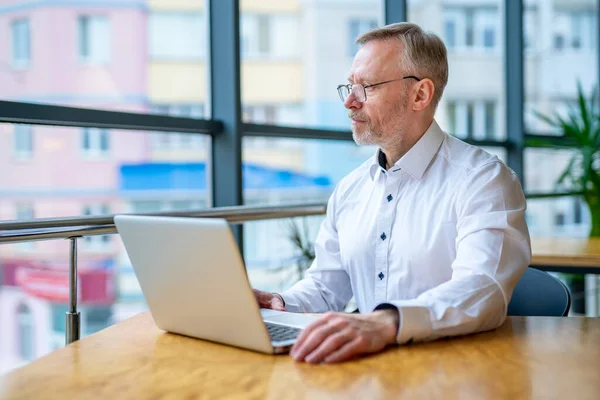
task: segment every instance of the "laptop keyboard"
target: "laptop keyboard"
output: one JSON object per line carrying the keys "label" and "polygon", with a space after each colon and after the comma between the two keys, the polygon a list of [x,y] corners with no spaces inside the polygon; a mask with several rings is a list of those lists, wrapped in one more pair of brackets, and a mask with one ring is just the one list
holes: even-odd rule
{"label": "laptop keyboard", "polygon": [[280,341],[293,339],[297,337],[301,331],[301,329],[287,326],[283,326],[269,323],[265,323],[268,330],[269,335],[272,341]]}

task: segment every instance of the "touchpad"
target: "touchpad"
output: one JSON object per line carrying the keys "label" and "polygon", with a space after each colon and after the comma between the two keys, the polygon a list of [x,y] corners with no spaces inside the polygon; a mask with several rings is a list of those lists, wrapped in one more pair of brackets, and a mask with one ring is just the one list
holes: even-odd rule
{"label": "touchpad", "polygon": [[264,321],[267,322],[282,324],[300,328],[304,328],[317,319],[316,317],[299,313],[295,313],[278,311],[267,309],[261,309],[261,314]]}

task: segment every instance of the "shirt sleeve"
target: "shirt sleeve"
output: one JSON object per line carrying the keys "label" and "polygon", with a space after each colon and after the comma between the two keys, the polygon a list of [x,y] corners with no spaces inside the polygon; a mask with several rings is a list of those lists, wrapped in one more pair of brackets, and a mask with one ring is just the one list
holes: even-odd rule
{"label": "shirt sleeve", "polygon": [[497,328],[504,322],[512,292],[531,260],[531,248],[529,235],[525,220],[526,201],[517,176],[499,161],[484,165],[471,173],[457,193],[456,202],[457,224],[456,257],[452,265],[453,272],[450,280],[410,300],[391,301],[378,305],[375,310],[391,305],[397,308],[400,315],[397,342],[401,344],[416,341],[433,340],[442,337],[466,334]]}
{"label": "shirt sleeve", "polygon": [[328,202],[327,215],[321,226],[315,242],[315,259],[310,268],[306,271],[305,278],[280,295],[284,298],[286,311],[297,312],[308,312],[317,313],[342,310],[351,298],[352,294],[350,279],[342,264],[335,218],[337,187]]}

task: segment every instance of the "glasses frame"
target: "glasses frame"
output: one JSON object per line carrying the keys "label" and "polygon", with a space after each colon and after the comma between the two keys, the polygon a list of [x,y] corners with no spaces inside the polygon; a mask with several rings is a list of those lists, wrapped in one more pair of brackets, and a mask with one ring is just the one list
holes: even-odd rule
{"label": "glasses frame", "polygon": [[[356,100],[362,103],[367,101],[366,89],[377,86],[392,82],[397,81],[408,79],[414,79],[420,82],[422,79],[412,75],[402,77],[372,84],[365,86],[361,84],[342,84],[337,86],[337,90],[339,95],[342,102],[345,102],[349,95],[354,92],[354,88],[362,88],[362,92],[364,100],[361,100],[355,95]],[[348,95],[344,97],[344,93],[342,91],[344,88],[348,91]]]}

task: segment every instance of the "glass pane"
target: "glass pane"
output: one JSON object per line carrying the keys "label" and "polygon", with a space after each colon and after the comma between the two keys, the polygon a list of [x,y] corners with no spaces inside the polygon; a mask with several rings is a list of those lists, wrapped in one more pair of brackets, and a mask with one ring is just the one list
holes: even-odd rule
{"label": "glass pane", "polygon": [[245,137],[243,141],[243,185],[244,203],[248,205],[265,204],[281,204],[315,202],[326,202],[335,186],[343,177],[375,154],[376,146],[358,146],[352,141],[311,140],[253,137]]}
{"label": "glass pane", "polygon": [[310,259],[307,254],[313,252],[313,244],[324,216],[313,216],[309,217],[249,222],[244,224],[244,257],[248,275],[251,285],[258,289],[269,291],[278,291],[285,290],[303,277],[304,272],[310,265]]}
{"label": "glass pane", "polygon": [[242,92],[243,118],[247,122],[323,128],[348,129],[350,125],[346,110],[340,100],[336,90],[338,84],[345,83],[356,49],[354,41],[359,34],[383,24],[383,0],[365,0],[353,3],[351,8],[345,1],[257,0],[241,0],[240,29],[242,67]]}
{"label": "glass pane", "polygon": [[188,117],[203,118],[207,103],[207,25],[205,0],[161,0],[93,3],[89,5],[84,2],[67,2],[57,7],[51,2],[33,2],[25,0],[0,0],[0,6],[8,5],[0,17],[0,30],[10,36],[0,43],[0,53],[6,54],[6,65],[0,66],[0,99],[136,112],[157,112],[175,115],[180,108],[200,110],[181,114]]}
{"label": "glass pane", "polygon": [[569,196],[567,197],[540,199],[529,199],[527,202],[526,220],[532,237],[554,237],[558,236],[571,237],[587,237],[590,229],[590,215],[588,207],[581,197],[575,196]]}
{"label": "glass pane", "polygon": [[[585,236],[589,233],[590,223],[589,210],[582,198],[575,196],[528,200],[527,221],[532,236]],[[574,153],[568,150],[542,149],[531,149],[525,149],[524,158],[524,163],[527,167],[525,173],[525,181],[528,192],[544,193],[563,192],[571,190],[568,182],[561,185],[557,184],[559,179],[567,167]]]}
{"label": "glass pane", "polygon": [[526,166],[525,177],[525,184],[528,192],[547,193],[569,191],[569,184],[558,185],[558,181],[573,155],[573,151],[567,150],[526,148],[524,152],[524,165]]}
{"label": "glass pane", "polygon": [[497,156],[500,160],[506,164],[507,152],[505,148],[501,147],[496,147],[484,146],[486,147],[481,147],[482,149],[491,154]]}
{"label": "glass pane", "polygon": [[450,2],[418,0],[408,0],[408,20],[418,24],[423,28],[439,35],[446,45],[448,51],[449,79],[436,113],[436,120],[444,130],[461,138],[504,140],[506,137],[504,101],[505,91],[503,67],[504,61],[503,40],[504,36],[503,19],[503,2],[499,0],[484,0],[464,2]]}
{"label": "glass pane", "polygon": [[[11,171],[0,175],[0,220],[26,219],[80,215],[104,215],[114,213],[199,209],[210,206],[210,193],[206,171],[211,140],[206,135],[184,135],[191,138],[186,147],[179,146],[183,134],[177,134],[113,130],[86,130],[70,127],[30,126],[32,144],[30,157],[24,159],[12,144],[19,125],[0,124],[0,171]],[[68,275],[69,243],[65,239],[0,245],[0,374],[64,345],[64,317],[68,300]],[[146,308],[142,295],[118,235],[88,236],[79,241],[78,255],[82,335],[88,335]],[[88,132],[85,147],[81,138],[84,131]],[[154,142],[154,134],[166,140]]]}
{"label": "glass pane", "polygon": [[524,9],[525,65],[525,120],[526,132],[534,134],[539,133],[561,135],[560,131],[551,127],[533,113],[540,112],[547,115],[564,115],[575,101],[577,92],[577,82],[581,82],[587,96],[591,95],[591,88],[598,83],[598,23],[597,18],[598,2],[594,0],[576,0],[570,1],[548,0],[526,0]]}
{"label": "glass pane", "polygon": [[[346,175],[375,154],[376,148],[371,146],[358,146],[352,141],[308,140],[253,137],[248,137],[243,140],[243,179],[245,205],[264,204],[281,204],[319,202],[326,203],[336,184]],[[250,222],[244,224],[244,256],[251,283],[257,288],[273,291],[285,289],[301,277],[303,272],[308,266],[302,256],[302,250],[293,239],[293,233],[297,232],[303,243],[313,242],[320,226],[323,216],[315,216],[285,220],[273,220]]]}

